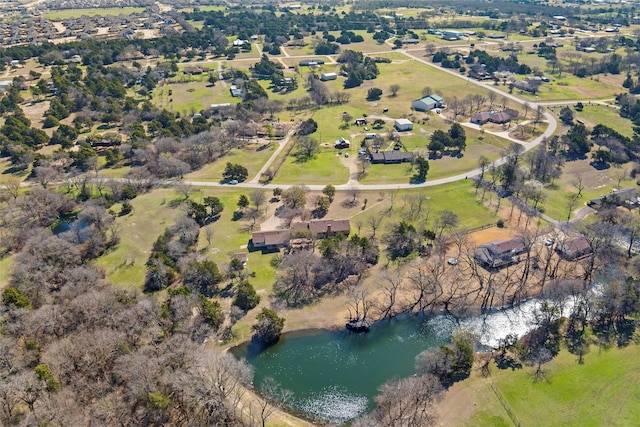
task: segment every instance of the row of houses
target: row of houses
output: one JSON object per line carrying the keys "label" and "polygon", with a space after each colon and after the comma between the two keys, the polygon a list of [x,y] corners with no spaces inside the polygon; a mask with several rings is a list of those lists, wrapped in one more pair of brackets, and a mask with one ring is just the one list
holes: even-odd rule
{"label": "row of houses", "polygon": [[288,245],[293,237],[296,233],[305,234],[305,232],[309,232],[316,238],[322,239],[339,233],[349,235],[351,231],[350,226],[350,221],[347,219],[318,219],[316,220],[304,221],[291,224],[291,228],[287,229],[260,231],[253,232],[249,245],[249,249],[257,249],[276,250]]}

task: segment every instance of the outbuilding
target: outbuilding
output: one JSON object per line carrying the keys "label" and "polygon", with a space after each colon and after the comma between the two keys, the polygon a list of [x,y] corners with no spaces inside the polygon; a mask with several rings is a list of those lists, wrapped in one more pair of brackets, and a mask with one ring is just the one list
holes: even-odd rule
{"label": "outbuilding", "polygon": [[413,124],[410,120],[406,119],[396,119],[394,125],[395,129],[399,132],[405,131],[409,131],[413,129]]}
{"label": "outbuilding", "polygon": [[320,79],[321,81],[325,81],[336,80],[337,78],[337,73],[333,72],[326,72],[328,73],[323,73],[320,75]]}

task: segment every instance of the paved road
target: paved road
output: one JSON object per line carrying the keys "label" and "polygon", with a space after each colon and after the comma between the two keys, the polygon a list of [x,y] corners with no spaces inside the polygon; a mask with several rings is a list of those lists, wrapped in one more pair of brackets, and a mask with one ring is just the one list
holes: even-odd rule
{"label": "paved road", "polygon": [[[356,189],[366,191],[404,189],[428,187],[435,186],[467,179],[482,174],[479,167],[466,172],[452,176],[434,180],[428,180],[424,183],[416,184],[405,183],[401,184],[364,184],[349,182],[335,186],[336,190],[341,191]],[[444,69],[421,57],[413,55],[408,51],[403,49],[393,50],[404,54],[409,58],[447,73],[461,80],[497,93],[521,105],[527,102],[532,110],[536,110],[539,104],[525,101],[492,85],[463,76],[456,71]],[[235,185],[242,188],[263,188],[267,189],[280,188],[285,189],[297,184],[262,184],[258,182],[260,177],[271,165],[290,140],[293,135],[291,131],[284,140],[280,142],[278,149],[265,164],[258,174],[249,181]],[[537,138],[523,145],[525,151],[531,150],[555,132],[557,125],[555,118],[549,113],[545,111],[544,116],[548,125],[547,129]],[[219,182],[182,181],[195,186],[211,187],[230,186]],[[157,184],[168,185],[175,185],[180,181],[170,180],[159,180]],[[507,160],[506,156],[493,162],[493,165],[498,166],[504,164]],[[306,185],[311,190],[322,190],[325,185]],[[195,61],[193,63],[207,62],[211,61]],[[515,141],[520,142],[511,138],[507,138]]]}
{"label": "paved road", "polygon": [[[360,190],[387,190],[417,188],[435,186],[467,179],[481,174],[480,167],[460,174],[435,180],[427,180],[426,182],[418,184],[361,184],[347,183],[340,185],[336,185],[336,190],[342,191],[356,188]],[[490,84],[470,79],[466,76],[462,76],[457,72],[442,68],[422,58],[415,56],[404,50],[395,50],[417,61],[440,70],[467,82],[495,92],[521,105],[526,102],[511,94],[504,92]],[[263,185],[258,183],[259,176],[266,171],[286,144],[281,143],[276,152],[261,170],[260,174],[249,182],[239,184],[236,186],[252,188],[274,188],[279,187],[285,189],[293,185],[283,185],[269,184]],[[555,131],[557,127],[557,123],[554,117],[549,113],[545,111],[544,116],[548,126],[546,130],[537,138],[527,143],[523,144],[525,151],[531,150],[538,145],[546,138],[550,137]],[[196,182],[190,181],[189,183],[193,185],[212,186],[219,186],[224,184],[207,182]],[[503,165],[507,160],[507,156],[496,160],[493,164],[496,166]],[[306,185],[310,190],[321,190],[325,185]],[[538,107],[537,103],[528,102],[531,109],[535,111]],[[506,138],[513,141],[520,142],[512,138]]]}

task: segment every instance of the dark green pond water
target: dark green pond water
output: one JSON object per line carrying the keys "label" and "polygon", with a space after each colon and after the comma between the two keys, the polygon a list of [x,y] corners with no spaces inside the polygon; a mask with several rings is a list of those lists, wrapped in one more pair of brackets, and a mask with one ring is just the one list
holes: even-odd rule
{"label": "dark green pond water", "polygon": [[404,319],[381,323],[365,334],[357,334],[344,331],[309,330],[284,334],[276,345],[263,349],[253,343],[246,343],[231,350],[236,357],[246,359],[256,369],[254,382],[258,390],[265,377],[273,377],[285,388],[293,391],[294,397],[292,405],[297,410],[308,415],[335,422],[345,422],[371,409],[378,387],[392,378],[410,376],[415,372],[414,365],[415,356],[424,350],[441,344],[449,339],[450,328],[443,325],[441,316],[437,327],[423,317],[411,317]]}

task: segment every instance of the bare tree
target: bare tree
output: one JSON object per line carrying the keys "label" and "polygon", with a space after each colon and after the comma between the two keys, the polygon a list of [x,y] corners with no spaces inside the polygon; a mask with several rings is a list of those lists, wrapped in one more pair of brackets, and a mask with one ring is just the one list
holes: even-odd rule
{"label": "bare tree", "polygon": [[522,104],[523,108],[523,120],[526,120],[526,118],[531,107],[529,103],[525,102],[526,103]]}
{"label": "bare tree", "polygon": [[263,190],[259,189],[254,189],[256,190],[252,190],[249,194],[249,198],[252,203],[253,203],[257,210],[260,210],[261,206],[266,202],[267,196],[265,192]]}
{"label": "bare tree", "polygon": [[184,197],[184,201],[188,200],[191,192],[193,192],[193,186],[189,183],[179,180],[174,187],[178,193]]}
{"label": "bare tree", "polygon": [[347,195],[352,199],[347,201],[350,206],[354,206],[357,202],[357,200],[360,195],[360,189],[356,187],[350,187],[347,191]]}
{"label": "bare tree", "polygon": [[21,181],[20,179],[14,176],[9,176],[5,182],[4,188],[7,193],[15,200],[20,195]]}
{"label": "bare tree", "polygon": [[495,91],[491,90],[490,89],[487,93],[487,99],[489,103],[489,107],[490,109],[493,108],[494,103],[496,102],[497,94]]}
{"label": "bare tree", "polygon": [[394,97],[396,97],[398,92],[400,89],[400,85],[398,84],[392,84],[390,87],[391,96]]}
{"label": "bare tree", "polygon": [[263,427],[265,427],[267,419],[275,412],[282,409],[288,402],[292,398],[293,394],[290,390],[284,389],[281,386],[273,377],[266,377],[263,381],[260,387],[263,394],[262,398],[258,400],[260,412],[260,419]]}
{"label": "bare tree", "polygon": [[368,218],[367,222],[369,226],[372,230],[372,234],[371,238],[375,240],[376,234],[376,232],[379,228],[382,223],[383,219],[383,215],[376,215],[374,214]]}
{"label": "bare tree", "polygon": [[442,393],[442,387],[437,379],[429,374],[424,376],[417,376],[395,380],[386,383],[379,388],[380,393],[376,398],[376,406],[371,414],[354,422],[354,427],[384,427],[421,426],[435,425],[436,419],[435,403],[440,400]]}

